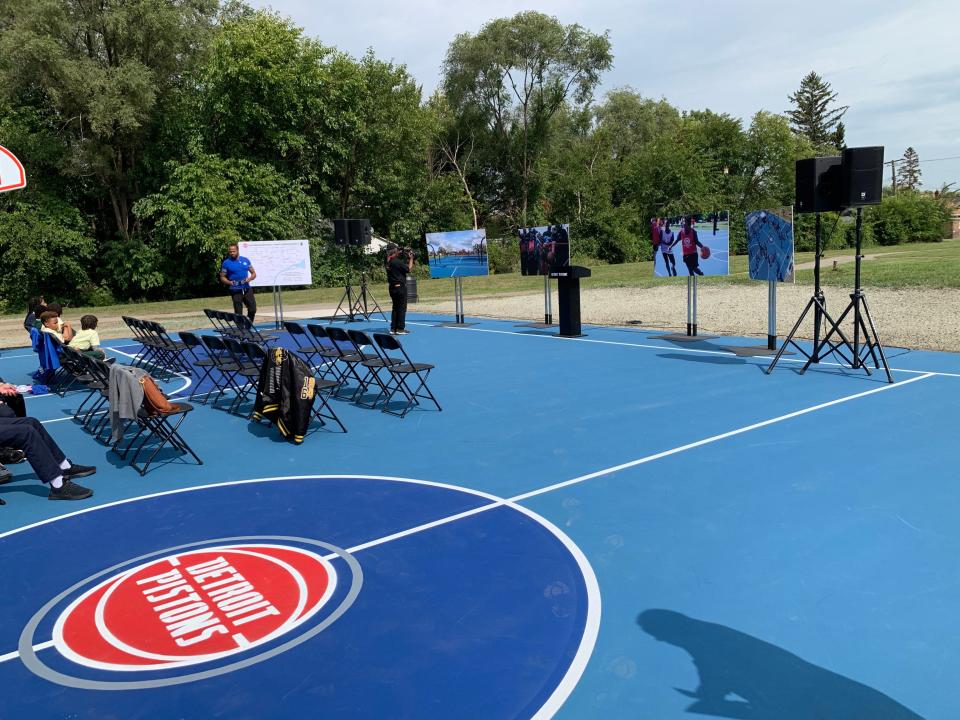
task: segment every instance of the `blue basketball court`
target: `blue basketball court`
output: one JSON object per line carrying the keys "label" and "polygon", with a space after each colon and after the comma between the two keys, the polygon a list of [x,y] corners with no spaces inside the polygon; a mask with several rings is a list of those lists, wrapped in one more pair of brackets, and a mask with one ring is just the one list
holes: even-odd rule
{"label": "blue basketball court", "polygon": [[[954,458],[960,388],[960,355],[887,348],[896,383],[824,362],[801,376],[795,355],[766,376],[767,358],[737,357],[722,346],[758,344],[742,337],[672,344],[643,329],[584,327],[585,337],[568,339],[506,321],[485,320],[466,328],[438,327],[442,318],[417,315],[402,342],[413,359],[437,365],[428,382],[444,410],[424,405],[401,419],[342,400],[331,401],[348,433],[318,429],[298,447],[282,440],[275,429],[200,403],[210,387],[184,375],[163,383],[175,400],[199,392],[180,432],[204,462],[165,451],[143,478],[71,419],[82,393],[29,397],[26,405],[75,461],[98,465],[98,474],[80,481],[96,491],[87,502],[51,502],[27,463],[11,466],[13,481],[0,487],[0,543],[5,589],[0,628],[0,718],[477,718],[754,718],[766,720],[956,718],[958,706],[952,672],[960,666],[959,495]],[[38,363],[27,348],[0,353],[0,377],[24,384]],[[127,362],[140,348],[130,340],[107,343],[117,362]],[[383,320],[348,325],[366,331],[385,329]]]}

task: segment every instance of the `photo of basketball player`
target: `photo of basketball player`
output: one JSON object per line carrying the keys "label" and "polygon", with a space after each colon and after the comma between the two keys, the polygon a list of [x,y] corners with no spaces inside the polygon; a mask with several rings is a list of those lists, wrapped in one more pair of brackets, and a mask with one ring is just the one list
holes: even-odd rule
{"label": "photo of basketball player", "polygon": [[704,275],[729,275],[729,213],[725,211],[716,211],[712,213],[652,218],[650,223],[651,240],[654,244],[654,277],[676,277],[679,257],[687,271],[685,276]]}

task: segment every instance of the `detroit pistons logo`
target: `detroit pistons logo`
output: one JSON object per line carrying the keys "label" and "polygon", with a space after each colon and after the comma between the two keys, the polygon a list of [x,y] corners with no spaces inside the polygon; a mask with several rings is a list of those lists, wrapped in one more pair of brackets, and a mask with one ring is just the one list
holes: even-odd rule
{"label": "detroit pistons logo", "polygon": [[[358,563],[344,551],[324,543],[298,538],[299,543],[253,542],[237,542],[185,548],[136,560],[120,570],[112,568],[65,592],[37,614],[21,637],[21,656],[33,672],[59,683],[82,687],[126,686],[140,688],[201,679],[262,660],[306,639],[333,621],[350,605],[359,590],[360,575]],[[35,629],[49,612],[53,623],[51,644],[67,663],[68,674],[31,651],[24,655],[24,639],[29,633],[33,646]],[[95,671],[112,671],[124,675],[121,681],[104,681],[76,671],[77,666]],[[340,581],[338,567],[347,580],[347,592],[337,592]],[[125,681],[139,674],[151,677],[148,681]]]}

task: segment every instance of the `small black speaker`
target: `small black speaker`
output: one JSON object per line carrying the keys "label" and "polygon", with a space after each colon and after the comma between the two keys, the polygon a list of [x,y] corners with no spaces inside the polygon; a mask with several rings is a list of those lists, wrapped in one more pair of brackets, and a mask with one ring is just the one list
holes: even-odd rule
{"label": "small black speaker", "polygon": [[841,210],[842,159],[839,155],[804,159],[796,161],[796,178],[795,205],[797,213],[831,212]]}
{"label": "small black speaker", "polygon": [[339,245],[347,245],[350,241],[348,220],[344,219],[334,219],[334,235],[335,243]]}
{"label": "small black speaker", "polygon": [[882,199],[884,146],[866,147],[848,148],[843,151],[841,201],[844,207],[855,207],[880,204]]}
{"label": "small black speaker", "polygon": [[369,219],[349,219],[350,239],[350,243],[356,245],[370,245],[372,238],[372,229]]}

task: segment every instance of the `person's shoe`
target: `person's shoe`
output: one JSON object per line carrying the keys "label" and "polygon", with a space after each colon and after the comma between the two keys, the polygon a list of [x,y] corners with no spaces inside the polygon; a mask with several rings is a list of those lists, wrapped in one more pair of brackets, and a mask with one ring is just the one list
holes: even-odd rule
{"label": "person's shoe", "polygon": [[409,331],[405,329],[400,329],[402,330],[398,330],[396,334],[407,335],[405,334],[410,334],[410,331]]}
{"label": "person's shoe", "polygon": [[19,449],[5,447],[0,449],[0,463],[7,464],[17,464],[25,461],[26,457],[25,453]]}
{"label": "person's shoe", "polygon": [[4,505],[7,503],[1,497],[0,500],[0,505]]}
{"label": "person's shoe", "polygon": [[71,463],[71,467],[63,471],[64,478],[74,478],[85,477],[96,473],[96,467],[92,466],[87,466]]}
{"label": "person's shoe", "polygon": [[10,481],[13,476],[11,472],[4,466],[0,464],[0,484],[4,484]]}
{"label": "person's shoe", "polygon": [[72,482],[70,479],[65,477],[62,485],[59,489],[51,486],[48,496],[48,500],[82,500],[90,497],[94,494],[91,489],[84,487]]}

